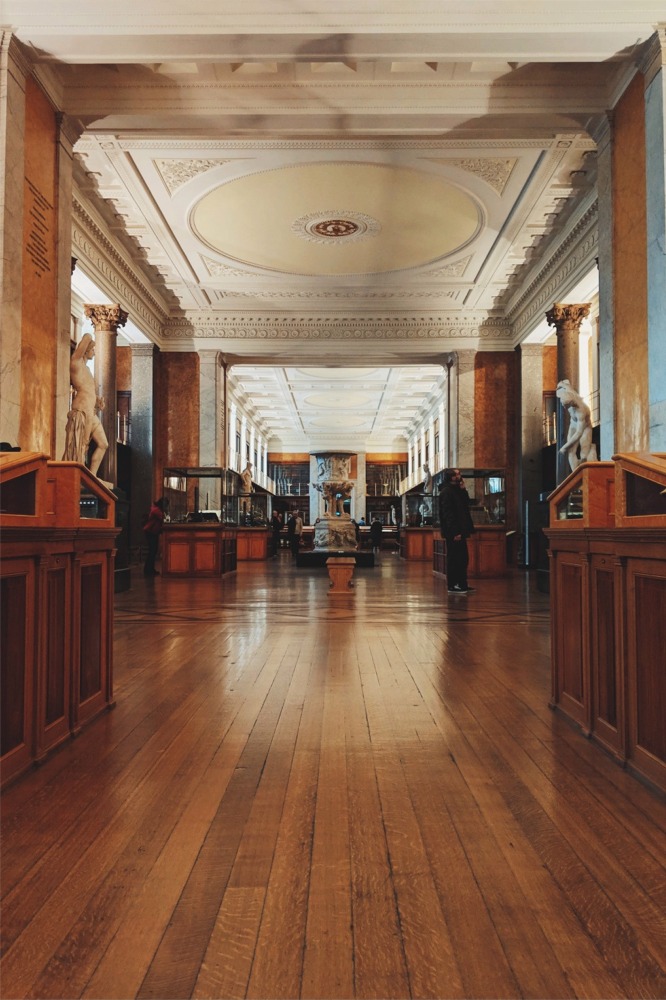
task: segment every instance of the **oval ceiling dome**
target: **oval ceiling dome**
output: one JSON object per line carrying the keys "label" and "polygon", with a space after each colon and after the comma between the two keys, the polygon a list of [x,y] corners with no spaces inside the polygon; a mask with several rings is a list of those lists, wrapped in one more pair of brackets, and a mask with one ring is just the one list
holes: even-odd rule
{"label": "oval ceiling dome", "polygon": [[439,177],[410,168],[383,164],[342,162],[304,164],[256,173],[232,180],[211,191],[196,204],[191,214],[191,228],[206,247],[237,263],[304,276],[364,275],[408,269],[439,261],[466,246],[480,229],[481,212],[473,197]]}

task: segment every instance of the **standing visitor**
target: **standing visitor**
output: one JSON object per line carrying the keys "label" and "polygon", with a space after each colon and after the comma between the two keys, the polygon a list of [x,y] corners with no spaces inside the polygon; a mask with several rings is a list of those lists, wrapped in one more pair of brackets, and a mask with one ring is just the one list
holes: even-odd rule
{"label": "standing visitor", "polygon": [[376,517],[371,521],[370,528],[370,536],[373,554],[379,554],[381,546],[383,529],[381,521]]}
{"label": "standing visitor", "polygon": [[287,530],[289,545],[293,557],[296,558],[298,554],[303,527],[303,521],[299,510],[290,515],[287,526]]}
{"label": "standing visitor", "polygon": [[282,524],[282,515],[276,510],[272,512],[271,525],[273,541],[274,555],[277,555],[278,550],[280,547]]}
{"label": "standing visitor", "polygon": [[159,575],[155,567],[155,563],[158,551],[159,537],[163,530],[164,516],[164,499],[161,498],[154,501],[151,506],[148,518],[143,528],[144,537],[147,547],[147,553],[144,568],[144,575],[149,576]]}
{"label": "standing visitor", "polygon": [[452,594],[466,594],[475,588],[468,587],[467,572],[469,558],[468,553],[467,538],[475,531],[469,508],[471,502],[459,469],[447,469],[444,473],[444,485],[439,495],[439,515],[441,536],[446,539],[446,571],[448,592]]}

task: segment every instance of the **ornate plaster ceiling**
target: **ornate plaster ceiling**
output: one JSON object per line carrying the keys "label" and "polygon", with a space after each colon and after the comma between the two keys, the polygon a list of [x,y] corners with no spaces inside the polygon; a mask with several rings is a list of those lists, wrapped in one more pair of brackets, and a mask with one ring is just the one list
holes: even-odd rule
{"label": "ornate plaster ceiling", "polygon": [[[223,350],[236,371],[254,361],[267,366],[255,380],[245,373],[239,381],[267,412],[282,413],[273,431],[283,440],[288,422],[319,441],[328,433],[336,396],[358,394],[345,434],[350,442],[393,442],[395,426],[407,427],[429,397],[431,371],[447,352],[465,348],[510,349],[536,325],[547,304],[516,327],[515,310],[549,252],[592,211],[596,178],[594,128],[622,91],[664,12],[663,1],[531,0],[336,0],[244,0],[244,4],[181,0],[82,5],[78,0],[4,0],[3,17],[25,46],[47,91],[80,137],[75,145],[75,253],[111,301],[118,297],[108,262],[87,255],[98,220],[135,271],[129,317],[165,350]],[[353,372],[303,385],[295,369],[376,364],[399,371],[384,391],[359,385]]]}

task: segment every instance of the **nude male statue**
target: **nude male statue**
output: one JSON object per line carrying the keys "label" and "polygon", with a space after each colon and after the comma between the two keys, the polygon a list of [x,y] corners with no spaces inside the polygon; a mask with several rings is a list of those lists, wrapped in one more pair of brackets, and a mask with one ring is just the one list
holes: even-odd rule
{"label": "nude male statue", "polygon": [[560,449],[560,454],[566,454],[572,471],[582,462],[597,460],[596,446],[592,443],[592,429],[590,409],[579,394],[573,388],[569,380],[565,379],[557,383],[556,394],[569,414],[569,424],[567,440]]}
{"label": "nude male statue", "polygon": [[86,363],[94,357],[95,344],[91,334],[87,333],[81,339],[70,359],[70,380],[75,392],[67,420],[65,449],[62,460],[79,462],[85,464],[90,441],[92,440],[96,446],[90,458],[89,469],[95,476],[108,447],[108,440],[96,411],[105,409],[104,398],[96,396],[94,378]]}

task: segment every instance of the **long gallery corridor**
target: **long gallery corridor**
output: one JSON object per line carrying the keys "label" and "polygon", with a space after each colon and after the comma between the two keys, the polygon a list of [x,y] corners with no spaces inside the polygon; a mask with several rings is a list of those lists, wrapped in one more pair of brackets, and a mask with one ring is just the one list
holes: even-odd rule
{"label": "long gallery corridor", "polygon": [[354,594],[329,598],[326,571],[296,569],[285,550],[267,564],[240,564],[237,572],[217,581],[145,580],[135,568],[131,591],[116,596],[115,667],[116,707],[3,794],[3,997],[69,998],[524,997],[666,997],[666,804],[549,709],[549,604],[528,575],[484,581],[467,597],[450,598],[428,564],[409,564],[387,552],[373,570],[357,570]]}

